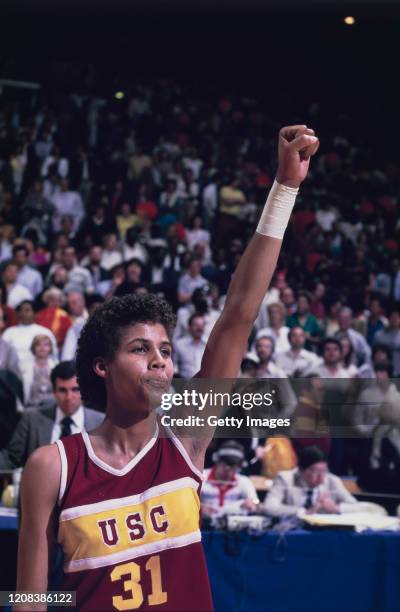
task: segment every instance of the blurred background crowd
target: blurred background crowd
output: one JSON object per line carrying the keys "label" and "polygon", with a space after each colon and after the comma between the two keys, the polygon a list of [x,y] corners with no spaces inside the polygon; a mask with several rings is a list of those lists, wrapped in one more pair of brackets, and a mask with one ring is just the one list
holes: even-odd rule
{"label": "blurred background crowd", "polygon": [[[222,309],[230,278],[254,230],[276,171],[277,134],[283,125],[305,123],[317,131],[322,144],[298,197],[275,274],[256,321],[238,377],[254,385],[269,379],[280,382],[279,417],[295,417],[290,441],[251,431],[222,452],[220,439],[208,453],[208,480],[230,481],[237,476],[216,466],[227,461],[246,474],[274,478],[282,470],[311,470],[312,487],[321,486],[327,466],[336,474],[355,478],[365,491],[399,493],[400,433],[398,378],[400,374],[400,250],[398,126],[393,60],[398,48],[400,19],[388,9],[359,8],[353,29],[344,25],[341,7],[292,6],[289,20],[285,8],[258,6],[219,8],[157,6],[157,17],[140,2],[130,11],[117,3],[94,12],[90,6],[25,7],[24,20],[11,3],[1,23],[0,138],[0,470],[21,467],[37,445],[94,424],[92,412],[82,412],[72,363],[81,329],[90,313],[103,302],[126,293],[153,292],[165,296],[178,314],[173,346],[176,377],[188,378],[197,372],[208,336]],[[254,494],[244,485],[250,510]],[[309,502],[305,485],[300,506]]]}
{"label": "blurred background crowd", "polygon": [[[178,314],[173,343],[176,375],[188,379],[198,371],[206,341],[220,313],[233,271],[255,228],[268,191],[274,179],[280,117],[266,112],[261,102],[252,97],[206,93],[172,79],[148,79],[126,91],[118,91],[110,98],[72,92],[67,95],[3,87],[0,99],[0,275],[1,311],[0,363],[6,391],[17,397],[16,412],[3,410],[2,446],[7,445],[22,410],[42,408],[52,397],[51,371],[58,361],[73,360],[79,334],[89,314],[102,302],[128,293],[153,292],[165,296]],[[320,442],[338,472],[364,477],[373,464],[381,476],[372,480],[375,488],[397,487],[390,473],[399,465],[399,393],[390,379],[400,375],[400,221],[398,217],[399,166],[396,160],[377,157],[353,131],[351,117],[340,116],[333,130],[324,121],[324,107],[314,102],[306,111],[305,122],[318,127],[322,148],[300,193],[273,281],[261,307],[238,377],[287,379],[282,412],[289,416],[299,409],[307,423],[300,433],[315,432],[327,379],[367,379],[352,396],[353,410],[345,423],[364,440],[360,454],[360,440]],[[384,427],[391,432],[390,456],[373,445],[373,436]],[[295,394],[290,381],[300,377],[309,381]],[[261,442],[251,448],[255,458],[262,459]]]}

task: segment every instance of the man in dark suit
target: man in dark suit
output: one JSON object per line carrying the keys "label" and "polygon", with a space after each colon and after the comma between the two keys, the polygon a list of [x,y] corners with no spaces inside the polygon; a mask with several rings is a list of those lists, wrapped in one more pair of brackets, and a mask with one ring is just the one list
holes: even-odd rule
{"label": "man in dark suit", "polygon": [[38,410],[27,410],[21,418],[7,447],[0,452],[0,470],[11,470],[24,466],[28,458],[37,448],[54,442],[61,437],[97,427],[104,420],[104,415],[99,412],[82,407],[81,398],[76,376],[75,363],[70,361],[65,361],[58,364],[51,372],[51,378],[56,405]]}

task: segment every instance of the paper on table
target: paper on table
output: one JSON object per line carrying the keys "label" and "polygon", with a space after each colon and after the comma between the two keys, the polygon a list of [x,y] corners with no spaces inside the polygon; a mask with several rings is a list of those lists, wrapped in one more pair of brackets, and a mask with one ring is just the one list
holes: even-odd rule
{"label": "paper on table", "polygon": [[350,514],[307,514],[302,517],[305,522],[313,526],[343,526],[354,527],[357,531],[361,531],[365,529],[382,530],[400,530],[400,519],[396,517],[382,516],[369,513],[352,513]]}
{"label": "paper on table", "polygon": [[12,508],[8,507],[0,506],[0,518],[1,516],[8,517],[17,517],[18,515],[18,509],[16,508]]}

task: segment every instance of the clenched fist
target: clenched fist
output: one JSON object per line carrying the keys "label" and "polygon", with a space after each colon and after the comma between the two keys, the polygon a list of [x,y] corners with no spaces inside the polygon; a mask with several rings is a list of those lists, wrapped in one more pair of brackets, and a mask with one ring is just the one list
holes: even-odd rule
{"label": "clenched fist", "polygon": [[289,187],[298,188],[307,175],[310,158],[315,154],[319,147],[319,140],[315,135],[315,131],[304,125],[296,125],[282,128],[279,134],[278,159],[278,169],[276,177],[277,182]]}

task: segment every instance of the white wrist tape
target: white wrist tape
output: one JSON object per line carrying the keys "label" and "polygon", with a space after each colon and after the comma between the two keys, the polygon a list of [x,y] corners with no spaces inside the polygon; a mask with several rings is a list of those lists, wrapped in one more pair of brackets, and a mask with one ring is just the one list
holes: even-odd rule
{"label": "white wrist tape", "polygon": [[270,191],[263,211],[260,218],[256,231],[263,235],[279,239],[283,239],[284,234],[289,221],[292,210],[294,206],[296,197],[299,190],[298,188],[293,188],[280,184],[275,180],[273,185]]}

